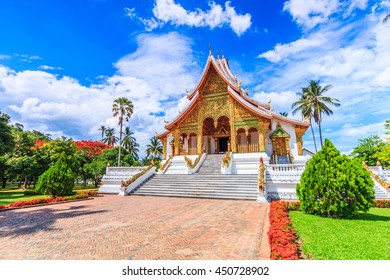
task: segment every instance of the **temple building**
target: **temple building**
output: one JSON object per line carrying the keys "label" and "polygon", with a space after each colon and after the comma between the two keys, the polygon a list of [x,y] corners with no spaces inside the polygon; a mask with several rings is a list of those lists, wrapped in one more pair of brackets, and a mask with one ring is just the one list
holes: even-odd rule
{"label": "temple building", "polygon": [[274,112],[270,107],[270,102],[258,102],[248,97],[248,89],[243,89],[240,81],[231,72],[227,57],[215,58],[211,52],[201,77],[195,89],[188,93],[189,104],[171,121],[166,123],[164,132],[157,135],[163,144],[164,152],[164,159],[176,156],[197,155],[204,152],[208,154],[218,154],[230,151],[234,153],[255,153],[258,160],[258,152],[267,163],[285,163],[306,162],[306,158],[303,154],[303,135],[309,126],[308,122],[288,118]]}
{"label": "temple building", "polygon": [[276,199],[296,199],[296,187],[309,156],[303,148],[303,135],[309,126],[308,122],[288,118],[276,113],[271,109],[270,102],[258,102],[248,97],[248,90],[242,88],[241,82],[231,72],[227,58],[215,58],[210,51],[206,65],[197,85],[188,95],[188,105],[172,120],[165,125],[165,131],[156,136],[163,143],[163,158],[157,171],[152,165],[142,170],[135,170],[135,168],[109,167],[103,179],[103,185],[98,191],[109,193],[118,193],[122,195],[143,195],[230,199],[246,199],[264,202]]}

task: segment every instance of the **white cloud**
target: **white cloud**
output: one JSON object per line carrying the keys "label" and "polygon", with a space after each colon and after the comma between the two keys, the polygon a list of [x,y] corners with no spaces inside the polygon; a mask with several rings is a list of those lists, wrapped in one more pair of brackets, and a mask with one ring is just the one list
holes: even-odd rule
{"label": "white cloud", "polygon": [[316,26],[321,23],[327,22],[330,16],[338,10],[340,4],[338,0],[289,0],[284,3],[283,10],[289,12],[293,18],[293,20],[297,22],[297,24],[306,28],[310,29]]}
{"label": "white cloud", "polygon": [[42,65],[38,66],[38,69],[45,70],[64,70],[60,67],[54,67],[46,65]]}
{"label": "white cloud", "polygon": [[[138,18],[145,26],[146,30],[150,31],[154,29],[162,26],[168,23],[179,26],[183,25],[193,27],[208,27],[211,29],[228,25],[239,37],[248,30],[252,24],[251,20],[251,16],[249,13],[243,14],[238,14],[233,6],[231,6],[229,1],[226,2],[224,7],[211,1],[209,4],[210,10],[204,11],[198,8],[194,11],[189,11],[184,8],[173,0],[156,0],[153,12],[154,18],[148,19]],[[126,8],[125,11],[130,18],[136,18],[135,11],[134,9]]]}
{"label": "white cloud", "polygon": [[185,89],[195,86],[195,78],[199,77],[200,71],[192,55],[191,42],[188,38],[175,33],[171,33],[163,35],[141,35],[136,38],[138,47],[136,51],[124,57],[114,64],[118,72],[111,77],[107,77],[102,83],[93,85],[89,87],[83,86],[76,80],[66,76],[61,77],[42,71],[22,71],[18,72],[0,65],[0,103],[5,110],[12,115],[13,120],[23,123],[28,130],[36,129],[58,136],[63,134],[79,139],[100,139],[100,133],[97,129],[102,125],[113,127],[118,131],[117,119],[113,118],[111,110],[113,100],[119,97],[126,97],[133,101],[134,107],[134,113],[129,124],[141,146],[141,153],[156,130],[161,133],[164,126],[164,119],[171,120],[178,112],[178,102],[183,103],[182,99],[186,96]]}
{"label": "white cloud", "polygon": [[6,60],[11,59],[11,56],[10,55],[6,55],[0,54],[0,60]]}
{"label": "white cloud", "polygon": [[16,57],[19,57],[20,60],[24,62],[31,62],[35,60],[41,60],[42,58],[36,55],[20,54],[15,54]]}
{"label": "white cloud", "polygon": [[308,49],[317,47],[323,44],[325,38],[321,37],[308,39],[306,38],[302,38],[296,41],[290,43],[284,44],[277,44],[274,49],[263,53],[258,56],[260,58],[264,58],[272,62],[278,62],[285,58],[286,58],[293,54],[305,51]]}
{"label": "white cloud", "polygon": [[[383,14],[383,8],[372,9],[372,14],[365,15],[362,19],[350,23],[341,19],[326,23],[307,33],[299,40],[281,45],[277,45],[271,50],[260,55],[272,62],[263,67],[257,76],[263,76],[264,82],[256,88],[259,93],[255,95],[267,100],[269,95],[263,92],[279,93],[282,97],[287,91],[299,91],[301,87],[306,86],[310,80],[321,80],[323,85],[330,84],[334,87],[326,94],[340,100],[341,107],[337,108],[332,107],[335,115],[324,117],[323,129],[330,131],[323,134],[324,138],[330,136],[341,150],[349,150],[357,144],[357,139],[364,137],[369,134],[383,133],[383,121],[390,117],[390,69],[388,61],[390,61],[390,35],[390,25],[382,24]],[[309,46],[301,46],[301,42],[305,39],[316,42],[321,41],[319,45]],[[291,96],[291,103],[297,100],[296,96]],[[364,8],[364,2],[360,7]],[[344,126],[347,122],[350,126]]]}

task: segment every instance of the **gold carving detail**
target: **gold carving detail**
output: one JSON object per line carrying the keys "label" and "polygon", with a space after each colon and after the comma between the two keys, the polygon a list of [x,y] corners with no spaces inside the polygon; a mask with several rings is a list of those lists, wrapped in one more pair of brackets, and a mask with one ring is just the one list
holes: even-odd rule
{"label": "gold carving detail", "polygon": [[228,116],[229,114],[229,106],[227,96],[221,96],[223,97],[214,98],[205,100],[202,110],[203,110],[203,119],[209,117],[213,118],[214,121],[217,121],[220,116]]}
{"label": "gold carving detail", "polygon": [[196,158],[194,162],[190,161],[192,160],[186,156],[184,158],[187,164],[187,167],[191,169],[194,169],[199,162],[201,158],[202,154],[203,153],[199,153],[198,157]]}
{"label": "gold carving detail", "polygon": [[223,92],[227,91],[227,86],[226,84],[214,69],[213,69],[211,73],[210,74],[208,81],[207,81],[204,89],[204,93],[207,94]]}

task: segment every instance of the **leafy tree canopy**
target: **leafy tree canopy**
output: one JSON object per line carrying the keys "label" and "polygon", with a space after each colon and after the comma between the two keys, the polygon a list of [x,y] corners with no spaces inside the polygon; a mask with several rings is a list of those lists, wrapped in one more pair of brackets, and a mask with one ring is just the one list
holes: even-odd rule
{"label": "leafy tree canopy", "polygon": [[300,183],[297,186],[297,195],[301,203],[301,207],[305,212],[324,216],[337,217],[349,217],[354,213],[358,211],[367,211],[372,204],[374,199],[374,195],[373,191],[374,183],[371,178],[369,172],[364,169],[362,162],[358,159],[353,160],[344,155],[340,155],[340,153],[330,141],[326,138],[323,148],[316,154],[311,159],[307,164],[306,168],[301,177]]}

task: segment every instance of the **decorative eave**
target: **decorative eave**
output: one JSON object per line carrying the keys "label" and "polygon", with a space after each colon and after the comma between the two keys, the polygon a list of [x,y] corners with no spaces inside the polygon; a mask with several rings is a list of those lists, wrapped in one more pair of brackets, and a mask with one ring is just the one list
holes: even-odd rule
{"label": "decorative eave", "polygon": [[163,139],[167,137],[167,135],[171,132],[169,131],[165,130],[167,131],[162,132],[164,133],[156,134],[155,138],[156,137],[158,139]]}
{"label": "decorative eave", "polygon": [[198,90],[195,94],[194,98],[192,98],[186,108],[184,108],[183,112],[179,113],[172,121],[165,126],[166,129],[168,130],[172,130],[176,124],[179,124],[182,120],[186,118],[187,116],[192,110],[194,108],[197,106],[197,101],[199,97],[199,93]]}
{"label": "decorative eave", "polygon": [[241,89],[238,84],[234,77],[232,75],[230,71],[224,70],[224,68],[228,68],[228,65],[226,59],[224,58],[216,60],[212,54],[211,52],[210,54],[205,67],[202,73],[201,78],[196,87],[188,96],[187,98],[191,100],[195,95],[207,78],[207,73],[208,73],[211,66],[215,67],[214,68],[222,79],[223,79],[225,83],[237,92],[237,93],[241,91]]}

